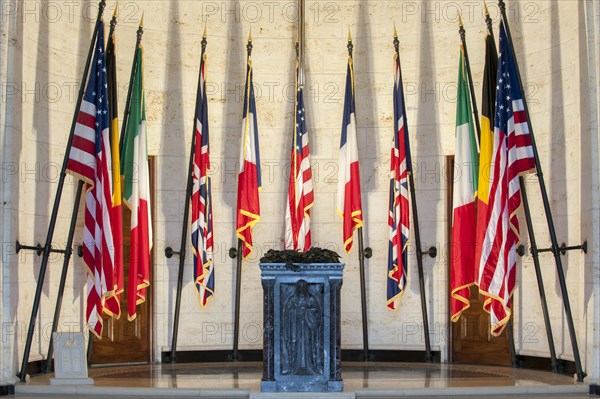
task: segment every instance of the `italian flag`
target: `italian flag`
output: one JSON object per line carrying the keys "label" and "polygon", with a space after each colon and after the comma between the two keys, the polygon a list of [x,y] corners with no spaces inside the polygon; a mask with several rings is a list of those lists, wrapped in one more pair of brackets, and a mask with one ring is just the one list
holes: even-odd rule
{"label": "italian flag", "polygon": [[478,144],[474,129],[467,77],[462,46],[461,47],[458,80],[457,109],[456,118],[456,131],[455,170],[453,190],[453,216],[452,223],[450,275],[451,305],[451,318],[453,322],[458,320],[462,312],[470,306],[470,286],[476,283],[475,248],[476,210],[475,204],[477,193],[479,168],[478,163]]}
{"label": "italian flag", "polygon": [[152,235],[150,201],[149,174],[147,151],[147,144],[145,102],[143,82],[143,49],[141,45],[137,49],[136,59],[137,63],[132,86],[131,106],[122,149],[122,174],[124,178],[123,195],[125,204],[131,211],[131,234],[128,291],[128,320],[134,320],[136,316],[136,309],[137,305],[144,302],[146,297],[146,289],[149,285],[150,277],[150,253],[152,246]]}

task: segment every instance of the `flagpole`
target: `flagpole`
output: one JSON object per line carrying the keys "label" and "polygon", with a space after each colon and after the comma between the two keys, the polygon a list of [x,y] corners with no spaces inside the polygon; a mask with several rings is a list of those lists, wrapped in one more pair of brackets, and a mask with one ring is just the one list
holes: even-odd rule
{"label": "flagpole", "polygon": [[[368,318],[367,315],[366,289],[365,274],[365,256],[363,234],[363,228],[362,226],[357,229],[359,252],[358,250],[359,269],[360,277],[361,299],[362,321],[363,345],[363,356],[365,361],[369,360]],[[353,44],[351,35],[349,31],[348,38],[348,43],[347,45],[349,57],[349,63],[353,63]],[[352,83],[352,101],[354,101],[354,80],[352,75],[351,79]],[[352,74],[353,72],[353,65],[352,66]]]}
{"label": "flagpole", "polygon": [[[433,357],[431,347],[429,332],[429,327],[427,309],[427,303],[425,295],[425,290],[423,266],[423,262],[422,257],[426,254],[433,255],[435,248],[430,249],[430,251],[423,252],[421,244],[419,226],[417,205],[414,178],[412,171],[412,165],[407,165],[411,200],[413,221],[415,226],[414,230],[415,238],[416,253],[420,293],[424,335],[426,351],[426,362],[433,362]],[[399,65],[400,63],[399,42],[396,30],[394,28],[394,45]],[[407,119],[405,102],[403,100],[403,108],[404,122],[407,127],[408,124]],[[402,73],[402,67],[399,68],[400,79],[400,83],[403,84]],[[411,152],[408,144],[407,146],[407,152]]]}
{"label": "flagpole", "polygon": [[303,71],[304,63],[304,52],[305,30],[305,0],[298,0],[299,2],[298,40],[297,54],[298,60],[298,86],[301,87],[304,85],[304,69]]}
{"label": "flagpole", "polygon": [[126,102],[122,124],[119,148],[120,152],[122,149],[128,120],[131,108],[131,101],[133,86],[133,81],[135,76],[138,60],[138,52],[137,50],[141,42],[144,31],[143,30],[143,14],[136,33],[136,45],[135,45],[131,71],[130,76],[128,91],[126,99]]}
{"label": "flagpole", "polygon": [[[548,227],[551,243],[551,250],[554,256],[563,302],[575,363],[577,378],[578,382],[583,382],[585,374],[582,368],[576,334],[563,267],[550,205],[539,157],[528,108],[526,100],[526,96],[523,96],[523,104],[527,119],[527,124],[531,138],[532,146],[538,179]],[[498,4],[500,9],[515,67],[521,91],[524,92],[517,59],[515,52],[508,22],[504,0],[500,0]]]}
{"label": "flagpole", "polygon": [[241,276],[242,274],[243,250],[243,243],[241,239],[238,239],[237,251],[236,264],[236,286],[235,299],[234,322],[234,330],[232,358],[231,359],[232,361],[236,361],[240,360],[238,351],[239,343],[239,329],[240,307]]}
{"label": "flagpole", "polygon": [[477,105],[473,82],[468,52],[466,40],[466,32],[460,14],[459,15],[459,32],[463,49],[470,92],[473,113],[476,127],[478,142],[478,147],[481,134],[481,130]]}
{"label": "flagpole", "polygon": [[98,25],[101,21],[106,4],[105,0],[100,0],[98,14],[84,69],[80,88],[70,131],[63,161],[50,220],[45,244],[43,248],[43,255],[40,267],[36,289],[27,335],[21,366],[18,376],[21,382],[26,382],[26,370],[35,328],[35,323],[39,309],[43,285],[50,254],[52,251],[52,242],[65,179],[68,159],[72,145],[75,127],[85,88],[92,56],[98,31]]}
{"label": "flagpole", "polygon": [[[241,286],[241,282],[243,257],[243,243],[242,239],[238,239],[236,266],[236,282],[235,303],[234,326],[234,337],[232,359],[234,361],[240,360],[238,351],[239,343],[239,328],[240,308]],[[249,64],[253,48],[251,31],[250,31],[247,44],[247,65]],[[248,87],[248,91],[250,91],[251,87]],[[251,105],[248,101],[248,107]]]}
{"label": "flagpole", "polygon": [[[195,114],[192,129],[192,136],[187,179],[183,221],[180,247],[179,256],[179,263],[176,296],[176,300],[174,316],[171,349],[169,362],[173,364],[176,363],[176,352],[178,336],[178,332],[180,313],[183,278],[186,254],[186,248],[188,240],[188,233],[187,233],[190,205],[193,187],[193,170],[195,149],[196,143],[195,136],[197,120]],[[201,44],[201,66],[203,62],[207,43],[207,35],[205,27]],[[201,85],[201,81],[200,77],[202,72],[200,69],[199,74],[195,109],[198,109],[200,99]]]}

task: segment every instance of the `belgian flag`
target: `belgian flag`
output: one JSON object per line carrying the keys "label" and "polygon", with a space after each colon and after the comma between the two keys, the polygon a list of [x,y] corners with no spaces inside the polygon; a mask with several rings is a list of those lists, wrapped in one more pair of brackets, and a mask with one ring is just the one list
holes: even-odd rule
{"label": "belgian flag", "polygon": [[104,306],[104,312],[109,315],[118,319],[120,316],[120,296],[124,289],[123,255],[122,194],[122,184],[120,170],[119,132],[118,119],[118,91],[116,75],[116,34],[115,30],[117,14],[116,8],[112,20],[106,51],[107,85],[107,92],[109,104],[110,124],[110,144],[112,156],[112,207],[110,211],[110,215],[114,247],[114,257],[113,282],[114,287],[108,287],[106,288],[113,293],[106,299]]}
{"label": "belgian flag", "polygon": [[486,52],[485,57],[481,122],[480,152],[479,161],[478,193],[476,243],[476,261],[481,258],[482,247],[485,245],[484,240],[485,234],[489,219],[488,210],[490,182],[491,178],[491,168],[494,137],[494,114],[496,91],[496,85],[498,58],[497,49],[494,42],[493,36],[488,32],[485,41],[485,46]]}

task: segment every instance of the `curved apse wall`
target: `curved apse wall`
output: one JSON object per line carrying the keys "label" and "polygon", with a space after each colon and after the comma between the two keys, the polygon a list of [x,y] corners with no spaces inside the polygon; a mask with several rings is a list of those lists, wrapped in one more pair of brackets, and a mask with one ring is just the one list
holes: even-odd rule
{"label": "curved apse wall", "polygon": [[[227,250],[235,244],[234,227],[247,35],[252,27],[254,75],[263,166],[262,219],[254,229],[255,253],[243,268],[240,348],[257,350],[262,344],[262,291],[257,261],[266,250],[281,247],[292,125],[296,2],[128,2],[120,12],[117,45],[120,110],[124,107],[137,23],[144,11],[145,81],[150,155],[155,157],[153,284],[154,288],[154,351],[156,358],[170,345],[178,260],[163,258],[164,247],[179,245],[202,31],[205,19],[208,27],[207,68],[215,230],[216,296],[206,309],[200,311],[192,282],[190,250],[186,261],[178,350],[230,349],[232,340],[234,262],[227,257]],[[371,348],[408,350],[424,348],[414,246],[410,246],[409,282],[398,312],[389,312],[385,305],[389,147],[392,134],[393,22],[398,26],[423,246],[438,246],[439,256],[424,260],[432,344],[447,359],[449,340],[447,274],[447,183],[446,156],[453,154],[457,67],[460,41],[455,13],[460,9],[465,23],[474,82],[482,82],[484,25],[481,5],[445,1],[407,2],[307,1],[306,56],[306,102],[316,201],[312,214],[313,243],[342,252],[340,219],[335,215],[339,139],[347,59],[346,40],[348,27],[353,34],[358,128],[366,243],[375,253],[366,264]],[[11,236],[28,244],[44,243],[51,207],[96,10],[94,2],[73,5],[42,1],[20,4],[12,15],[11,74],[8,81],[17,89],[9,100],[12,124],[5,134],[11,137],[10,160],[16,171],[7,177],[11,192]],[[587,87],[578,84],[587,72],[585,6],[576,2],[511,1],[509,17],[555,219],[559,242],[575,245],[587,238],[590,245],[596,228],[585,223],[597,210],[586,184],[595,178],[584,172],[597,166],[596,140],[582,135],[591,121],[581,113],[590,107]],[[593,343],[598,284],[590,276],[598,273],[598,262],[575,251],[563,258],[584,367],[590,373],[594,360],[584,355]],[[16,330],[8,337],[11,365],[16,368],[23,345],[40,260],[35,255],[22,253],[4,260],[10,271],[4,291],[12,306],[5,318]],[[529,254],[523,258],[514,299],[516,347],[521,355],[549,356],[532,260]],[[342,294],[343,348],[362,348],[357,250],[342,257],[347,266]],[[551,255],[541,257],[558,356],[573,359]],[[62,259],[53,257],[48,270],[31,359],[45,356]],[[85,301],[83,261],[76,257],[68,279],[60,328],[80,329]],[[68,177],[55,234],[56,248],[66,239],[76,182]],[[527,179],[538,243],[543,248],[549,241],[535,177]],[[489,5],[497,32],[498,7]],[[81,239],[83,221],[81,216],[75,240]],[[115,4],[109,1],[107,22]],[[479,99],[482,84],[476,84]]]}

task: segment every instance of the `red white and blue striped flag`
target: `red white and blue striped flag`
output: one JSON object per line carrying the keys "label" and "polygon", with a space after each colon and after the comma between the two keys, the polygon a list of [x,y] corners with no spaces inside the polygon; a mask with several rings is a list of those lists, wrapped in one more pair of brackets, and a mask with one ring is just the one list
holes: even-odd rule
{"label": "red white and blue striped flag", "polygon": [[261,177],[258,130],[257,117],[253,81],[252,61],[248,57],[246,83],[244,100],[242,140],[240,159],[240,169],[238,177],[238,186],[237,209],[236,232],[237,236],[243,243],[242,251],[245,260],[251,253],[253,243],[252,234],[252,228],[260,219],[260,212],[259,191],[261,187]]}
{"label": "red white and blue striped flag", "polygon": [[107,85],[104,45],[104,24],[99,21],[95,51],[87,86],[79,111],[72,144],[67,165],[68,172],[85,181],[86,199],[83,246],[83,259],[87,269],[87,293],[86,322],[90,330],[100,339],[103,325],[102,314],[106,298],[112,295],[114,287],[113,281],[115,249],[114,248],[110,214],[112,206],[112,180],[111,171],[112,163],[111,156]]}
{"label": "red white and blue striped flag", "polygon": [[195,126],[193,169],[193,184],[191,201],[192,213],[192,248],[194,260],[194,277],[201,307],[205,307],[208,301],[214,294],[214,266],[212,261],[213,253],[213,228],[211,183],[208,174],[210,166],[208,108],[208,104],[206,92],[205,69],[206,55],[201,61],[194,122]]}
{"label": "red white and blue striped flag", "polygon": [[409,139],[405,113],[403,87],[400,62],[398,54],[395,54],[395,79],[393,100],[394,104],[394,122],[395,130],[391,152],[389,203],[389,215],[388,219],[389,229],[388,271],[387,288],[387,305],[389,309],[394,310],[398,309],[399,301],[404,291],[407,281],[407,244],[410,232],[409,223],[408,175],[411,171],[411,165]]}
{"label": "red white and blue striped flag", "polygon": [[310,154],[303,96],[303,85],[299,80],[300,68],[297,64],[296,73],[296,89],[295,118],[293,144],[291,154],[291,167],[288,194],[288,203],[286,207],[285,224],[285,249],[305,252],[309,250],[311,246],[310,217],[310,210],[314,202],[314,194],[312,184],[312,175],[310,163]]}
{"label": "red white and blue striped flag", "polygon": [[493,161],[491,165],[491,185],[489,190],[488,222],[483,243],[478,276],[480,291],[488,297],[484,304],[484,309],[490,312],[491,332],[495,337],[501,334],[512,313],[510,300],[515,286],[516,274],[516,247],[519,240],[519,226],[516,213],[521,204],[519,176],[536,169],[531,137],[528,127],[521,90],[514,60],[503,22],[500,23],[500,34],[496,100],[494,123]]}
{"label": "red white and blue striped flag", "polygon": [[348,62],[344,104],[344,111],[342,124],[337,198],[337,213],[343,218],[343,236],[344,248],[346,252],[350,252],[353,242],[353,231],[363,226],[363,221],[360,184],[360,173],[357,140],[355,110],[354,83],[354,75],[352,58],[349,57]]}

